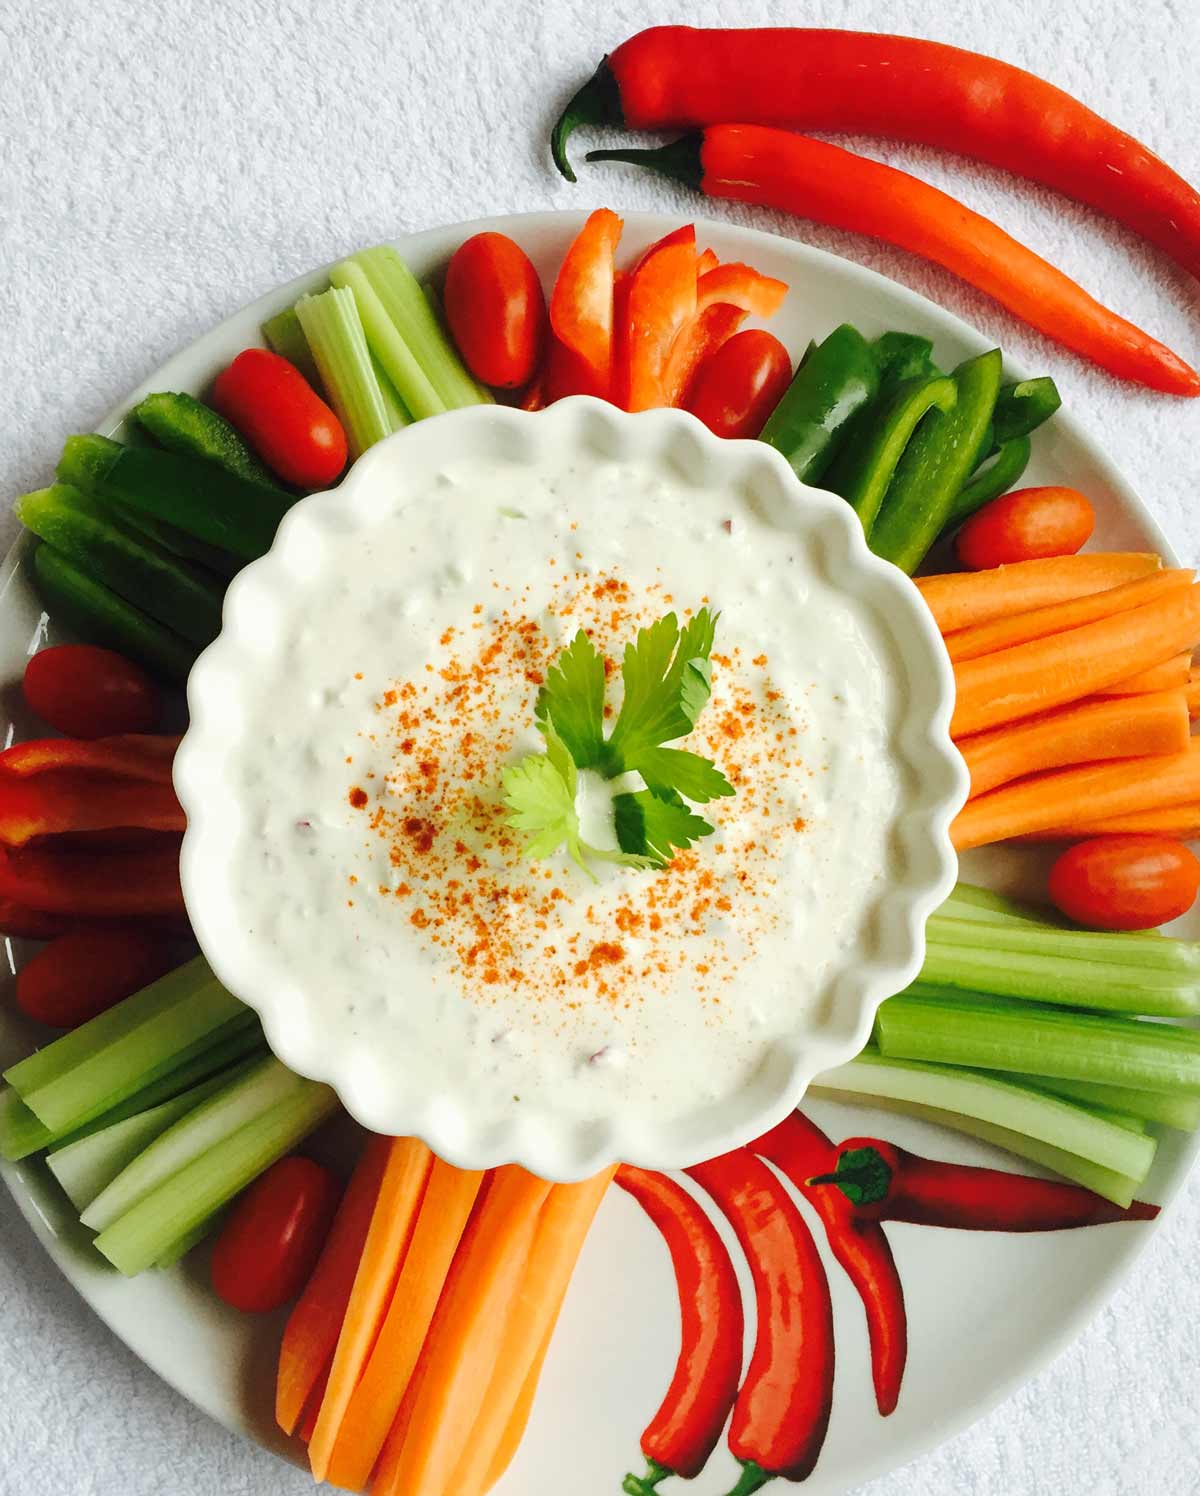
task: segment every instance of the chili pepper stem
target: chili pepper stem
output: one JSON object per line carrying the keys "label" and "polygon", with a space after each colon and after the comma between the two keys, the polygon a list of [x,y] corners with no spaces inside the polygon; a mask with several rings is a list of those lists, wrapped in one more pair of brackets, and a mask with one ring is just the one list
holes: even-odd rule
{"label": "chili pepper stem", "polygon": [[742,1473],[736,1485],[726,1496],[749,1496],[776,1478],[774,1474],[765,1470],[754,1461],[742,1461],[743,1467]]}
{"label": "chili pepper stem", "polygon": [[551,150],[555,164],[562,175],[572,184],[578,180],[565,152],[568,138],[580,125],[609,125],[621,127],[625,124],[618,85],[605,56],[601,61],[592,77],[574,94],[553,128],[551,136]]}
{"label": "chili pepper stem", "polygon": [[593,150],[587,153],[586,160],[590,163],[600,161],[616,161],[648,168],[695,190],[701,190],[704,174],[701,158],[702,137],[696,133],[689,133],[668,144],[658,148]]}
{"label": "chili pepper stem", "polygon": [[652,1459],[647,1459],[647,1468],[644,1475],[638,1476],[631,1473],[626,1474],[622,1483],[622,1489],[626,1496],[656,1496],[656,1488],[662,1480],[675,1473]]}

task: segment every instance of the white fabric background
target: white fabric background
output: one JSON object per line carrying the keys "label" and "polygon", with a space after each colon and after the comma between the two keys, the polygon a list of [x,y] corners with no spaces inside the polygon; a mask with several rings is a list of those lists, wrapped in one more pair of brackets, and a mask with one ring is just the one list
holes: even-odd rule
{"label": "white fabric background", "polygon": [[[1193,0],[962,0],[951,9],[913,0],[818,0],[806,6],[750,0],[654,6],[634,0],[413,4],[398,0],[206,0],[202,5],[101,0],[0,0],[0,494],[11,495],[46,481],[65,433],[87,428],[162,360],[242,304],[298,272],[396,232],[498,211],[598,205],[725,214],[648,177],[595,167],[572,189],[551,171],[544,140],[557,107],[603,52],[652,22],[830,24],[935,35],[1040,70],[1146,141],[1194,181],[1200,179],[1200,100],[1194,81],[1200,14]],[[919,1462],[863,1489],[859,1496],[1191,1496],[1200,1489],[1200,1362],[1195,1327],[1200,1318],[1200,1181],[1194,1182],[1112,1303],[1068,1353],[996,1413]],[[28,1496],[300,1496],[309,1480],[211,1424],[143,1368],[59,1279],[5,1195],[0,1204],[0,1491]],[[744,219],[793,233],[874,267],[961,313],[1032,367],[1054,372],[1073,411],[1103,442],[1189,560],[1200,560],[1200,515],[1195,504],[1200,407],[1120,386],[1047,344],[951,277],[868,242],[758,214]],[[958,192],[1194,362],[1200,353],[1197,286],[1164,258],[1066,200],[932,153],[887,146],[879,152]]]}

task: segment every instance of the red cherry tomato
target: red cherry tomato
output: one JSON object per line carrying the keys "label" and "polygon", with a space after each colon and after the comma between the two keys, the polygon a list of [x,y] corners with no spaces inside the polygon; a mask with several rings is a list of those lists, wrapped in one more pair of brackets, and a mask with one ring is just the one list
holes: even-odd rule
{"label": "red cherry tomato", "polygon": [[1092,535],[1095,519],[1093,507],[1082,493],[1067,487],[1038,487],[1017,490],[987,503],[961,527],[957,541],[957,554],[962,565],[971,570],[981,570],[1016,561],[1075,554]]}
{"label": "red cherry tomato", "polygon": [[728,438],[757,438],[766,421],[788,387],[792,373],[789,355],[782,343],[769,332],[749,328],[728,339],[701,366],[684,401],[684,407],[699,418],[715,435]]}
{"label": "red cherry tomato", "polygon": [[32,1020],[61,1029],[74,1029],[162,976],[177,963],[165,940],[132,928],[116,926],[75,931],[54,938],[22,967],[16,977],[15,994],[18,1007]]}
{"label": "red cherry tomato", "polygon": [[294,1299],[307,1282],[331,1228],[341,1193],[341,1185],[331,1171],[308,1159],[292,1155],[273,1164],[241,1196],[216,1239],[211,1260],[211,1275],[214,1291],[230,1306],[247,1313],[267,1313]]}
{"label": "red cherry tomato", "polygon": [[67,736],[88,739],[116,734],[149,732],[158,720],[160,707],[159,690],[141,667],[112,650],[83,644],[54,646],[40,651],[28,660],[23,679],[23,693],[30,708],[45,722]]}
{"label": "red cherry tomato", "polygon": [[494,388],[513,389],[528,383],[538,365],[545,342],[548,322],[544,293],[536,271],[525,252],[506,235],[485,231],[465,241],[452,256],[446,272],[444,291],[445,315],[457,348],[476,379]]}
{"label": "red cherry tomato", "polygon": [[214,406],[237,428],[271,470],[283,480],[304,488],[317,489],[331,485],[345,468],[348,450],[345,432],[336,415],[288,360],[267,349],[251,348],[242,352],[216,379],[212,392]]}
{"label": "red cherry tomato", "polygon": [[1200,888],[1200,862],[1184,844],[1168,838],[1134,835],[1116,835],[1083,841],[1065,851],[1052,866],[1049,881],[1049,895],[1059,911],[1080,924],[1108,930],[1139,930],[1155,927],[1183,915],[1192,905]]}

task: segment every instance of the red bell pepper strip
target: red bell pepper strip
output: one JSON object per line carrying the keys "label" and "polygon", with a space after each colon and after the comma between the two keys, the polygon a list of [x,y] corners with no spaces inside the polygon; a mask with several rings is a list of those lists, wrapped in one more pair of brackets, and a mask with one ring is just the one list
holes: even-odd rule
{"label": "red bell pepper strip", "polygon": [[697,284],[697,305],[700,310],[719,303],[731,304],[750,314],[763,318],[769,318],[779,309],[788,291],[787,283],[762,274],[749,265],[735,262],[728,262],[699,273]]}
{"label": "red bell pepper strip", "polygon": [[697,291],[695,227],[687,224],[649,248],[631,274],[628,293],[628,308],[624,318],[625,408],[632,412],[656,408],[670,404],[666,373],[677,336],[694,320],[697,312]]}
{"label": "red bell pepper strip", "polygon": [[0,776],[33,776],[47,771],[78,770],[171,785],[173,757],[180,741],[178,736],[130,734],[84,740],[65,738],[32,739],[12,746],[0,753]]}
{"label": "red bell pepper strip", "polygon": [[783,1185],[766,1165],[742,1148],[688,1169],[688,1174],[712,1197],[735,1231],[749,1264],[756,1294],[757,1330],[754,1352],[734,1407],[728,1442],[731,1451],[745,1468],[732,1496],[747,1496],[776,1475],[800,1481],[814,1469],[827,1431],[832,1401],[834,1354],[832,1305],[825,1271],[810,1231]]}
{"label": "red bell pepper strip", "polygon": [[560,360],[560,365],[570,364],[570,371],[560,367],[554,393],[547,391],[549,400],[568,394],[588,394],[607,399],[612,381],[614,259],[624,221],[609,209],[599,209],[592,213],[567,251],[554,284],[549,310],[553,341],[547,357],[552,360],[554,343],[572,357]]}
{"label": "red bell pepper strip", "polygon": [[719,263],[716,253],[711,248],[707,247],[698,254],[696,269],[698,278],[717,267]]}
{"label": "red bell pepper strip", "polygon": [[741,1374],[744,1326],[740,1290],[728,1251],[704,1209],[688,1192],[665,1175],[622,1165],[615,1181],[637,1201],[662,1234],[670,1254],[677,1282],[681,1317],[681,1344],[674,1375],[661,1405],[642,1435],[641,1448],[649,1464],[645,1477],[627,1476],[622,1488],[630,1496],[648,1496],[669,1473],[692,1479],[702,1470],[718,1441],[736,1397]]}
{"label": "red bell pepper strip", "polygon": [[684,406],[694,378],[702,365],[738,331],[748,312],[735,305],[716,303],[700,309],[688,325],[677,336],[669,357],[663,381],[667,402],[674,406]]}
{"label": "red bell pepper strip", "polygon": [[861,1218],[841,1191],[811,1184],[809,1179],[829,1169],[837,1153],[834,1143],[799,1110],[750,1145],[750,1150],[775,1164],[819,1213],[831,1250],[859,1295],[865,1313],[870,1348],[873,1384],[879,1414],[887,1417],[897,1405],[907,1357],[907,1318],[902,1284],[885,1231],[876,1221]]}
{"label": "red bell pepper strip", "polygon": [[588,160],[623,160],[646,166],[713,196],[778,208],[808,219],[872,236],[944,266],[1050,337],[1117,376],[1163,392],[1194,397],[1200,394],[1200,376],[1175,353],[1095,300],[1075,282],[991,222],[938,189],[902,171],[809,137],[754,125],[717,125],[658,149],[591,152]]}
{"label": "red bell pepper strip", "polygon": [[0,850],[0,900],[9,899],[41,912],[86,918],[117,919],[183,915],[185,911],[179,877],[179,840],[173,837],[164,847],[127,852],[89,853],[52,851],[41,849]]}
{"label": "red bell pepper strip", "polygon": [[926,1159],[876,1138],[851,1138],[836,1148],[834,1168],[809,1178],[809,1190],[839,1194],[860,1221],[898,1221],[963,1230],[1022,1233],[1064,1230],[1120,1221],[1155,1219],[1160,1207],[1139,1200],[1123,1209],[1080,1186],[982,1167]]}
{"label": "red bell pepper strip", "polygon": [[186,818],[171,785],[113,778],[90,772],[58,770],[21,778],[0,776],[0,844],[17,848],[37,837],[128,828],[162,832],[183,832]]}
{"label": "red bell pepper strip", "polygon": [[1200,275],[1200,194],[1152,152],[1062,90],[1018,67],[965,50],[924,39],[831,29],[710,29],[669,26],[646,29],[619,46],[571,102],[554,131],[555,160],[572,181],[565,155],[566,138],[576,123],[625,124],[634,129],[692,128],[737,121],[804,131],[843,132],[934,145],[1045,184],[1119,221],[1167,253],[1192,274]]}

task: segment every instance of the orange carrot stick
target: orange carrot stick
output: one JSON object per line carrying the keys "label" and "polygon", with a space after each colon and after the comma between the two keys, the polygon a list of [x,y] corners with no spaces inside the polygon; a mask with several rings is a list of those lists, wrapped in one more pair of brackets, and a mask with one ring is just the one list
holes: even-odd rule
{"label": "orange carrot stick", "polygon": [[282,1339],[277,1374],[276,1421],[285,1433],[293,1434],[322,1376],[326,1373],[337,1343],[378,1194],[387,1158],[387,1140],[373,1135],[362,1154],[340,1204],[331,1232],[316,1266],[288,1320]]}
{"label": "orange carrot stick", "polygon": [[464,1171],[435,1158],[410,1244],[375,1345],[343,1414],[325,1476],[333,1484],[355,1492],[365,1486],[398,1411],[423,1346],[456,1251],[485,1177],[481,1171]]}
{"label": "orange carrot stick", "polygon": [[1189,717],[1194,719],[1200,715],[1200,671],[1194,667],[1189,670],[1189,679],[1185,691],[1188,707]]}
{"label": "orange carrot stick", "polygon": [[1114,587],[1159,570],[1161,559],[1152,554],[1096,552],[1064,557],[1040,558],[973,573],[955,573],[918,578],[915,582],[943,634]]}
{"label": "orange carrot stick", "polygon": [[527,1428],[544,1364],[553,1336],[553,1325],[542,1343],[529,1370],[500,1442],[492,1457],[492,1461],[484,1481],[483,1490],[489,1492],[505,1473],[516,1454]]}
{"label": "orange carrot stick", "polygon": [[512,1164],[495,1171],[485,1197],[462,1242],[421,1356],[422,1376],[398,1448],[389,1436],[372,1483],[372,1496],[457,1496],[451,1481],[467,1432],[473,1427],[483,1405],[507,1329],[508,1313],[523,1278],[542,1208],[552,1186]]}
{"label": "orange carrot stick", "polygon": [[433,1156],[424,1142],[414,1138],[389,1138],[385,1169],[331,1365],[329,1382],[309,1445],[309,1461],[315,1481],[325,1480],[329,1461],[347,1405],[376,1340],[411,1241],[421,1200],[431,1171]]}
{"label": "orange carrot stick", "polygon": [[1192,652],[1188,650],[1175,655],[1130,677],[1106,687],[1096,695],[1125,698],[1135,696],[1139,694],[1186,687],[1189,679]]}
{"label": "orange carrot stick", "polygon": [[608,1169],[579,1183],[554,1185],[543,1207],[519,1289],[513,1301],[492,1376],[470,1436],[465,1440],[448,1489],[456,1496],[482,1496],[488,1487],[488,1476],[526,1387],[527,1378],[554,1327],[583,1244],[615,1169]]}
{"label": "orange carrot stick", "polygon": [[969,660],[1005,648],[1056,633],[1143,605],[1158,596],[1191,583],[1195,573],[1184,568],[1159,571],[1112,588],[1006,616],[949,633],[944,638],[951,661]]}
{"label": "orange carrot stick", "polygon": [[306,1444],[311,1440],[312,1436],[328,1384],[331,1365],[330,1361],[319,1377],[295,1431],[297,1436]]}
{"label": "orange carrot stick", "polygon": [[1142,671],[1185,648],[1191,649],[1200,637],[1200,587],[1186,587],[1138,608],[956,665],[957,698],[950,733],[957,738],[1038,713],[1094,693]]}
{"label": "orange carrot stick", "polygon": [[1008,782],[1044,770],[1104,760],[1184,752],[1189,745],[1189,720],[1182,690],[1111,700],[1093,699],[962,739],[957,745],[970,772],[972,799]]}
{"label": "orange carrot stick", "polygon": [[1082,765],[1041,774],[1001,787],[968,802],[951,825],[952,842],[958,851],[1032,833],[1067,835],[1074,826],[1200,800],[1200,740],[1183,753],[1118,760],[1108,763]]}
{"label": "orange carrot stick", "polygon": [[1028,840],[1056,839],[1085,839],[1098,836],[1132,834],[1136,835],[1167,836],[1181,840],[1194,840],[1200,837],[1200,802],[1185,803],[1154,810],[1135,812],[1098,821],[1082,822],[1077,826],[1066,829],[1061,828],[1053,834],[1032,833]]}

